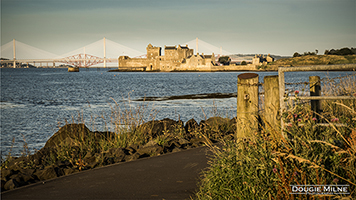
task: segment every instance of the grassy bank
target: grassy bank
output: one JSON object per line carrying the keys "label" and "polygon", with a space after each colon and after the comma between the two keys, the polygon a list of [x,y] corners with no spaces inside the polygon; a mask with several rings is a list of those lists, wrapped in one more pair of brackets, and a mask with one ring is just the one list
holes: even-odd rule
{"label": "grassy bank", "polygon": [[306,55],[297,57],[289,58],[283,58],[273,62],[268,65],[285,66],[294,66],[313,65],[319,65],[340,64],[347,64],[356,63],[356,55],[347,55],[343,56],[339,55]]}
{"label": "grassy bank", "polygon": [[[262,123],[259,131],[252,133],[250,138],[245,141],[225,141],[223,148],[211,147],[215,155],[211,162],[209,170],[203,173],[199,190],[194,198],[199,199],[340,199],[339,195],[312,195],[292,194],[292,185],[349,185],[348,189],[349,195],[340,195],[346,199],[356,199],[356,100],[339,101],[323,101],[323,115],[318,115],[312,112],[308,103],[297,101],[293,108],[287,112],[283,113],[283,119],[287,126],[283,133],[272,127]],[[330,81],[324,88],[324,95],[339,95],[356,96],[356,79],[354,75],[337,83]],[[317,125],[317,121],[327,123],[326,127]],[[297,97],[300,92],[294,92]],[[261,114],[261,119],[265,118]]]}

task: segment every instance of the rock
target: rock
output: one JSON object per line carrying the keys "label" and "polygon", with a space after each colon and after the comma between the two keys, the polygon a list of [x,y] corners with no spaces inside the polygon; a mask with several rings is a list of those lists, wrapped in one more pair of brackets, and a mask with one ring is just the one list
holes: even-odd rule
{"label": "rock", "polygon": [[167,145],[164,146],[164,152],[171,152],[174,150],[172,149],[179,148],[180,148],[181,145],[179,144],[177,139],[173,139],[169,141],[168,140]]}
{"label": "rock", "polygon": [[154,155],[159,155],[163,153],[163,147],[158,145],[157,142],[155,145],[145,146],[137,150],[137,152],[141,155],[153,156]]}
{"label": "rock", "polygon": [[189,120],[188,120],[185,125],[185,131],[190,134],[192,134],[193,133],[199,129],[199,126],[197,122],[193,118]]}
{"label": "rock", "polygon": [[1,180],[1,192],[4,191],[5,191],[4,185],[5,187],[6,181],[2,179]]}
{"label": "rock", "polygon": [[32,161],[37,165],[43,164],[46,165],[50,163],[56,163],[58,158],[57,154],[58,148],[62,148],[64,147],[69,149],[72,154],[76,155],[80,153],[84,153],[86,152],[81,152],[81,148],[77,144],[85,142],[94,143],[94,145],[99,145],[100,140],[110,140],[117,136],[116,134],[111,132],[92,132],[83,124],[67,124],[59,129],[46,143],[44,147],[33,155],[30,156]]}
{"label": "rock", "polygon": [[75,140],[82,140],[88,137],[89,137],[90,130],[83,124],[67,124],[59,129],[46,143],[44,147],[45,148],[49,148],[57,147],[65,142],[66,143],[70,143]]}
{"label": "rock", "polygon": [[83,124],[67,124],[59,129],[46,143],[44,147],[45,148],[56,148],[63,145],[70,146],[76,146],[74,145],[78,142],[88,141],[95,141],[97,142],[102,139],[111,139],[116,136],[116,134],[111,132],[92,132]]}
{"label": "rock", "polygon": [[113,163],[116,163],[124,161],[124,159],[126,155],[126,150],[122,148],[113,148],[109,150],[110,155],[113,159]]}
{"label": "rock", "polygon": [[125,157],[125,161],[130,161],[135,160],[139,158],[140,158],[141,155],[137,152],[133,154]]}
{"label": "rock", "polygon": [[35,171],[35,169],[22,169],[21,168],[20,173],[28,175],[32,175]]}
{"label": "rock", "polygon": [[35,169],[21,169],[18,174],[14,174],[9,178],[15,179],[19,185],[26,185],[30,183],[34,183],[36,181],[36,177],[34,175]]}
{"label": "rock", "polygon": [[142,147],[144,148],[152,146],[157,145],[157,142],[153,140],[151,140]]}
{"label": "rock", "polygon": [[175,121],[171,119],[166,118],[162,120],[158,120],[150,121],[141,125],[142,126],[138,126],[135,131],[139,131],[140,132],[144,135],[147,137],[145,138],[151,139],[155,138],[160,135],[170,133],[174,133],[178,131],[182,131],[185,132],[182,121]]}
{"label": "rock", "polygon": [[8,164],[7,165],[8,167],[6,168],[14,171],[19,171],[24,164],[28,162],[28,158],[26,157],[11,157],[9,160]]}
{"label": "rock", "polygon": [[10,190],[18,187],[21,185],[14,179],[10,179],[12,180],[7,181],[4,186],[5,191],[6,190]]}
{"label": "rock", "polygon": [[139,145],[131,145],[125,149],[129,154],[130,155],[135,153],[139,147]]}
{"label": "rock", "polygon": [[17,185],[17,187],[25,185],[36,182],[37,178],[32,174],[28,174],[20,173],[18,174],[16,174],[12,175],[10,180],[12,179],[16,181]]}
{"label": "rock", "polygon": [[100,164],[101,163],[97,162],[98,158],[97,160],[97,156],[100,156],[100,154],[97,154],[93,152],[88,152],[83,159],[84,162],[86,167],[90,168],[94,168]]}
{"label": "rock", "polygon": [[24,185],[25,185],[25,183],[23,179],[22,174],[15,174],[11,176],[10,179],[10,180],[14,180],[17,184],[16,188],[17,187]]}
{"label": "rock", "polygon": [[175,148],[170,152],[175,153],[173,152],[178,152],[182,150],[181,148]]}
{"label": "rock", "polygon": [[63,168],[59,167],[58,165],[54,165],[55,173],[56,171],[57,177],[59,177],[65,175],[64,170],[63,172]]}
{"label": "rock", "polygon": [[15,171],[11,169],[1,169],[1,179],[4,180],[8,181],[10,176],[16,173],[15,172]]}
{"label": "rock", "polygon": [[56,165],[60,168],[72,167],[73,166],[72,163],[71,163],[68,161],[57,161]]}
{"label": "rock", "polygon": [[72,168],[71,168],[67,168],[63,169],[63,171],[64,175],[67,175],[80,171]]}
{"label": "rock", "polygon": [[186,145],[191,143],[187,140],[182,138],[179,138],[178,142],[181,146],[185,146]]}
{"label": "rock", "polygon": [[100,164],[96,161],[96,157],[94,156],[90,156],[92,157],[87,157],[83,159],[84,162],[86,167],[90,168],[94,168]]}
{"label": "rock", "polygon": [[[58,177],[57,172],[54,166],[48,166],[46,167],[42,170],[36,171],[35,175],[39,178],[38,179],[42,181],[42,180],[46,180]],[[65,174],[64,172],[63,174]]]}
{"label": "rock", "polygon": [[48,164],[49,162],[51,163],[56,162],[56,160],[52,160],[57,158],[57,153],[56,149],[48,147],[43,147],[42,149],[38,151],[33,155],[30,156],[30,160],[31,158],[37,166],[44,165]]}
{"label": "rock", "polygon": [[194,138],[189,141],[192,143],[192,147],[198,147],[203,145],[203,143],[204,145],[206,140],[203,138]]}

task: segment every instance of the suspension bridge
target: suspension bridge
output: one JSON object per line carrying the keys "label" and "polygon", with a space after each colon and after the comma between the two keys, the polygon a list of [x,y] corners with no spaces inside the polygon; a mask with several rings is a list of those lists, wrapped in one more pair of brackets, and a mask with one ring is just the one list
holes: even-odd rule
{"label": "suspension bridge", "polygon": [[[11,41],[1,46],[1,67],[14,67],[14,68],[22,66],[49,67],[55,67],[61,65],[69,65],[84,68],[99,66],[100,65],[104,67],[118,67],[118,57],[123,55],[135,58],[143,58],[147,56],[146,53],[141,52],[117,43],[108,39],[104,38],[100,40],[62,55],[58,55],[39,49],[16,40]],[[197,38],[195,39],[181,44],[187,45],[196,52],[204,52],[214,53],[217,55],[231,55],[232,53],[226,51],[221,48],[210,44]]]}

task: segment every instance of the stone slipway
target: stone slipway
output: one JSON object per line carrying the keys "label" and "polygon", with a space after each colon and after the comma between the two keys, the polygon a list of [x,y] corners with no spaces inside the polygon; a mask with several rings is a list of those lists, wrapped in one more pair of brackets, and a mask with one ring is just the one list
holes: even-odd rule
{"label": "stone slipway", "polygon": [[115,164],[104,167],[89,170],[26,186],[5,192],[1,194],[1,199],[48,199],[52,200],[57,199],[189,199],[195,192],[201,171],[207,167],[208,155],[209,152],[207,147],[199,147],[178,152],[166,154],[160,156],[140,159],[129,162]]}

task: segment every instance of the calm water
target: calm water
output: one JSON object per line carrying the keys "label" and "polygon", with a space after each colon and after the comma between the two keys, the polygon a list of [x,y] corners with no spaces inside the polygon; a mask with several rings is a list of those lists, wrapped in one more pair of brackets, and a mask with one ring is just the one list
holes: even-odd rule
{"label": "calm water", "polygon": [[[134,108],[146,104],[146,117],[153,113],[151,109],[157,111],[156,119],[170,118],[176,120],[180,119],[186,121],[192,118],[196,119],[198,122],[206,117],[211,117],[215,109],[231,118],[235,116],[236,104],[236,98],[218,99],[176,100],[147,102],[143,103],[135,100],[146,96],[157,97],[209,93],[237,93],[237,75],[244,72],[222,73],[125,73],[110,73],[103,69],[96,69],[82,70],[78,73],[68,73],[66,69],[1,69],[1,98],[0,102],[1,120],[1,150],[3,156],[8,153],[13,144],[12,155],[20,155],[25,139],[31,151],[42,148],[47,140],[67,121],[72,122],[73,118],[77,123],[79,118],[83,119],[89,128],[103,131],[107,129],[112,130],[109,125],[112,108],[116,101],[122,110],[130,106]],[[345,75],[347,72],[319,72],[305,73],[286,73],[286,82],[293,82],[308,81],[308,75],[318,75],[322,78],[326,76],[332,77]],[[277,72],[259,73],[261,83],[265,75],[277,75]],[[14,137],[16,143],[11,143]]]}

